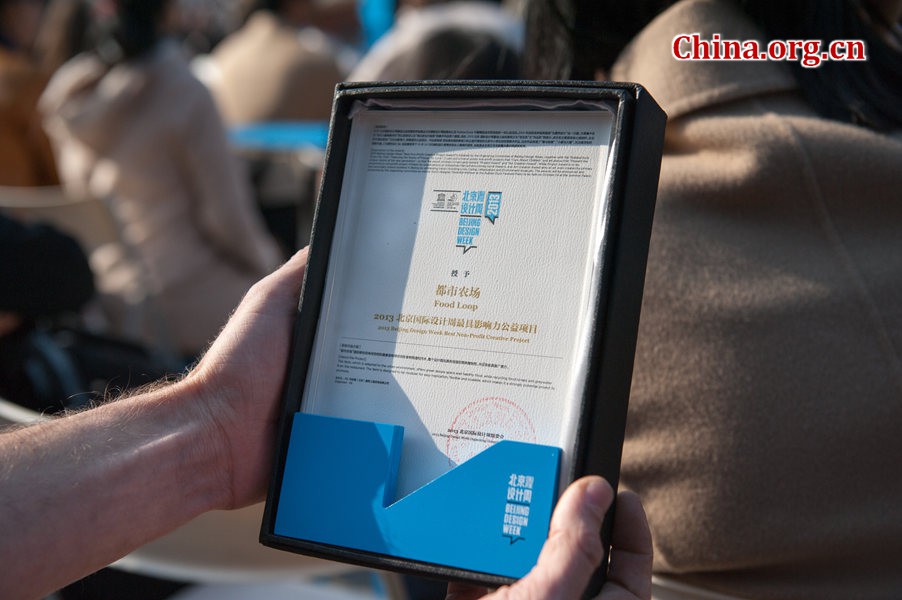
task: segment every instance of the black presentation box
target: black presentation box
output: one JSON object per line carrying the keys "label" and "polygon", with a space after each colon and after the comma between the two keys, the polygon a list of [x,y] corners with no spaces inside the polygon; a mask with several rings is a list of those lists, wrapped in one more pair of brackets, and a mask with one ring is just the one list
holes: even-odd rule
{"label": "black presentation box", "polygon": [[[268,546],[367,566],[490,585],[510,583],[531,569],[546,537],[554,502],[568,483],[585,474],[600,474],[617,485],[647,253],[662,150],[665,115],[645,90],[636,84],[567,82],[398,82],[342,84],[336,90],[326,161],[285,386],[276,457],[260,538]],[[608,540],[610,517],[602,534]]]}

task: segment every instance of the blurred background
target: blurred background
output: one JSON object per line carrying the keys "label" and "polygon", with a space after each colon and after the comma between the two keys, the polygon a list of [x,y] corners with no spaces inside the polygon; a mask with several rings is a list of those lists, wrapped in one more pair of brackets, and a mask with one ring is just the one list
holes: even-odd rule
{"label": "blurred background", "polygon": [[[522,2],[387,0],[0,0],[0,417],[0,424],[27,422],[87,407],[162,377],[176,377],[191,366],[251,285],[308,242],[325,147],[334,86],[347,80],[519,78],[524,31]],[[444,584],[375,572],[263,548],[256,541],[262,510],[259,506],[235,512],[208,514],[101,571],[54,594],[59,600],[253,598],[444,598]]]}

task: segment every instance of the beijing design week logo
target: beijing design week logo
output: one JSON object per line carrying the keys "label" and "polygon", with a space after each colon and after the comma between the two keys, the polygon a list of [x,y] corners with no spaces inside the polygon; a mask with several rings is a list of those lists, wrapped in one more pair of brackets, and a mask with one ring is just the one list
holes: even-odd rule
{"label": "beijing design week logo", "polygon": [[502,201],[502,192],[498,191],[470,190],[433,190],[435,194],[431,208],[432,212],[454,213],[458,215],[458,221],[455,236],[455,246],[461,248],[465,253],[478,247],[478,238],[482,230],[484,219],[494,226],[499,217]]}

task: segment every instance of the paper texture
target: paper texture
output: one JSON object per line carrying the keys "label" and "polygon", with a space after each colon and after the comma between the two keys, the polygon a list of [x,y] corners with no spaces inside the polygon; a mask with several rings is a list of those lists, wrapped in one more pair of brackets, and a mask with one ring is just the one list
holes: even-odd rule
{"label": "paper texture", "polygon": [[503,438],[562,447],[567,467],[583,383],[581,356],[593,287],[592,274],[605,212],[602,200],[612,122],[610,111],[537,111],[363,110],[354,117],[324,302],[302,406],[304,412],[402,425],[406,429],[397,491],[402,497]]}

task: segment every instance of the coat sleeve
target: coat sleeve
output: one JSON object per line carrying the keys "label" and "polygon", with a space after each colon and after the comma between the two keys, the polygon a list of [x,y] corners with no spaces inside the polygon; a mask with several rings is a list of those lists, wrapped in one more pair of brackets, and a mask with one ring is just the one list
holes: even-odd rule
{"label": "coat sleeve", "polygon": [[282,262],[283,257],[276,243],[266,229],[261,214],[254,203],[249,181],[243,165],[230,150],[223,123],[208,91],[198,82],[200,90],[180,147],[189,190],[192,195],[193,215],[201,232],[220,255],[240,269],[258,277],[267,274]]}

